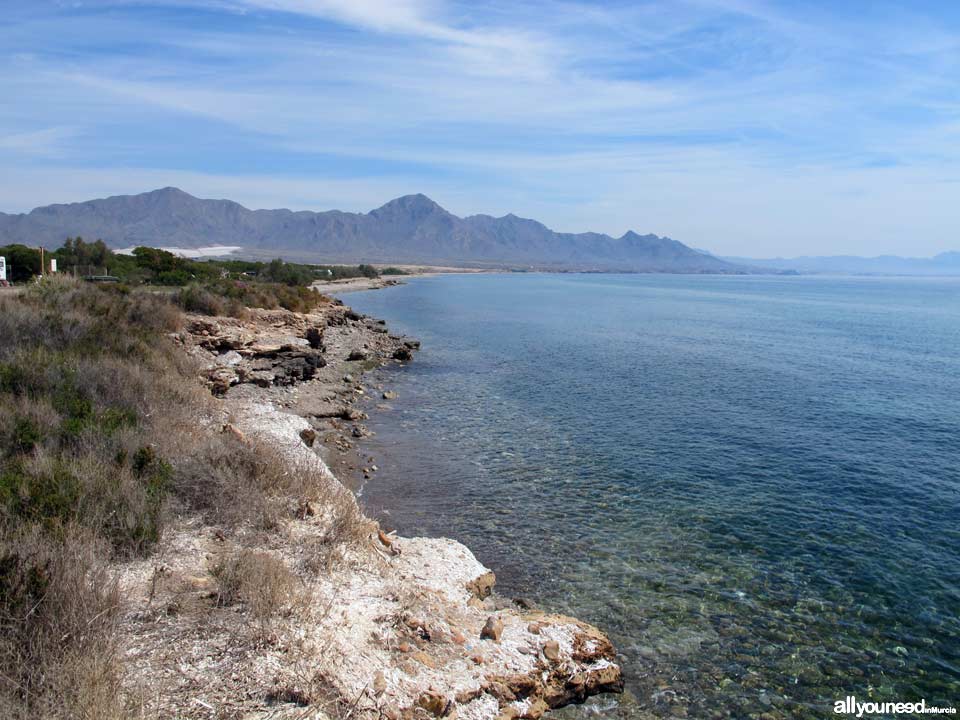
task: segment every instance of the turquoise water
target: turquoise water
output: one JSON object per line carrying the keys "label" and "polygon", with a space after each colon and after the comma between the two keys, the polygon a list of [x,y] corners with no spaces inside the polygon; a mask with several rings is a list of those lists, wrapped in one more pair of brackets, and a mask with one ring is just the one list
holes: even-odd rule
{"label": "turquoise water", "polygon": [[409,367],[387,372],[386,383],[401,393],[392,410],[372,415],[370,426],[378,435],[367,444],[382,469],[363,489],[364,503],[402,533],[455,536],[498,572],[500,593],[525,597],[598,624],[610,633],[623,655],[633,700],[599,713],[641,716],[815,718],[832,716],[832,701],[848,696],[960,705],[960,283],[946,279],[564,275],[486,275],[425,278],[390,290],[350,294],[347,303],[423,340],[423,349]]}

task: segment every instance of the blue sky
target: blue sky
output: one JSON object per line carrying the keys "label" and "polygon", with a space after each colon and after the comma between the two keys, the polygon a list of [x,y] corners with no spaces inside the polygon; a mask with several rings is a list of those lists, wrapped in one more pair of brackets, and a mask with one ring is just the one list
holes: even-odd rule
{"label": "blue sky", "polygon": [[0,82],[6,100],[0,108],[0,210],[21,212],[38,205],[138,192],[172,184],[201,197],[228,197],[249,206],[366,211],[402,194],[424,192],[456,214],[515,212],[565,231],[656,232],[717,253],[762,256],[813,254],[930,254],[960,247],[960,3],[953,0],[792,2],[752,0],[689,0],[638,2],[459,2],[436,0],[0,0]]}

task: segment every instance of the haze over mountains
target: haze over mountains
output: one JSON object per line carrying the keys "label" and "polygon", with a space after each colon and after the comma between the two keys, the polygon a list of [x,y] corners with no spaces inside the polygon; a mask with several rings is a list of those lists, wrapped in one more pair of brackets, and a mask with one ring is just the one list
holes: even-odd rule
{"label": "haze over mountains", "polygon": [[558,233],[533,220],[508,215],[498,218],[483,214],[459,218],[422,194],[402,196],[368,213],[330,211],[250,210],[232,201],[199,199],[173,187],[136,195],[112,197],[71,204],[54,204],[16,215],[0,214],[0,244],[18,242],[57,248],[67,236],[80,235],[87,239],[101,238],[114,249],[140,245],[192,248],[221,245],[242,246],[245,250],[329,262],[377,262],[445,265],[512,266],[549,269],[730,273],[749,271],[741,266],[695,250],[669,238],[629,232],[618,238],[598,233]]}
{"label": "haze over mountains", "polygon": [[762,259],[739,257],[723,257],[734,264],[785,271],[793,271],[805,274],[890,275],[960,275],[960,252],[942,252],[931,258],[918,258],[887,255],[872,257],[844,256],[805,256],[793,258],[782,258]]}

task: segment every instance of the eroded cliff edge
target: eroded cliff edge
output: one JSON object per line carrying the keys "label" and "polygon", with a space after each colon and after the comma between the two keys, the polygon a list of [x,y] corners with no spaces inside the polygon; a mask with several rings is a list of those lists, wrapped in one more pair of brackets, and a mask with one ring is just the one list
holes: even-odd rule
{"label": "eroded cliff edge", "polygon": [[[352,444],[365,433],[364,417],[352,404],[366,392],[360,375],[386,362],[409,362],[419,343],[390,334],[382,323],[332,303],[311,314],[253,310],[245,320],[191,316],[176,340],[194,357],[217,400],[211,422],[243,443],[258,443],[271,448],[293,473],[311,474],[326,481],[323,493],[292,499],[291,512],[274,520],[271,526],[241,533],[185,517],[166,535],[157,556],[125,566],[123,588],[132,599],[126,625],[126,653],[134,670],[129,681],[140,693],[154,693],[178,717],[297,718],[328,716],[389,718],[537,718],[547,711],[598,693],[621,691],[623,682],[612,644],[598,629],[572,618],[508,607],[491,596],[495,576],[464,546],[450,539],[404,538],[386,533],[376,522],[361,517],[348,531],[338,525],[349,515],[332,509],[356,506],[355,496],[338,481],[327,465],[348,467]],[[256,568],[260,591],[225,599],[224,578],[228,569]],[[258,602],[271,604],[270,616],[257,612]]]}

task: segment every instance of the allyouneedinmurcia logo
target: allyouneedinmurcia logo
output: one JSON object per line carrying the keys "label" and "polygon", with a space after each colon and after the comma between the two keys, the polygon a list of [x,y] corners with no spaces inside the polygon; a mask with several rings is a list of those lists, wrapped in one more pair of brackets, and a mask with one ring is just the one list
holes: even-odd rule
{"label": "allyouneedinmurcia logo", "polygon": [[922,714],[955,715],[957,711],[955,707],[945,707],[927,706],[925,699],[915,702],[869,702],[861,703],[857,701],[855,696],[847,696],[842,700],[834,701],[834,714],[841,714],[854,715],[858,718],[868,715],[877,715],[904,714],[911,715]]}

